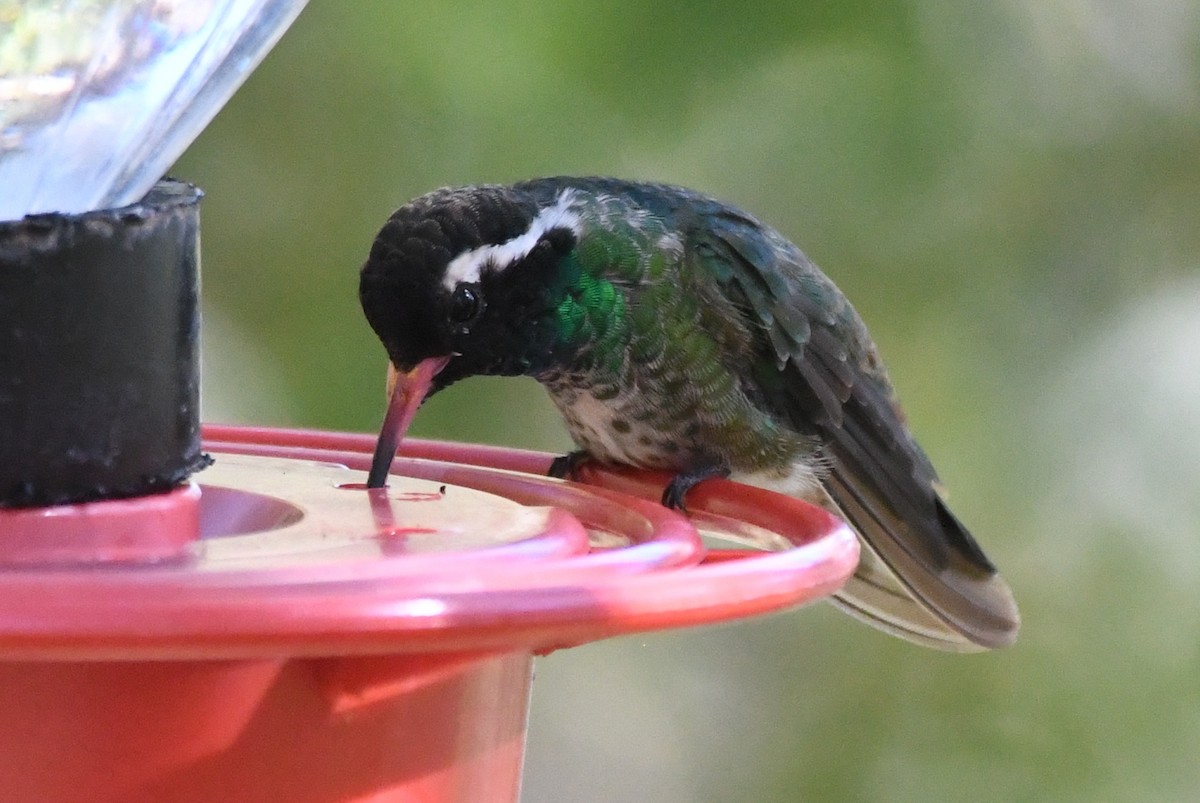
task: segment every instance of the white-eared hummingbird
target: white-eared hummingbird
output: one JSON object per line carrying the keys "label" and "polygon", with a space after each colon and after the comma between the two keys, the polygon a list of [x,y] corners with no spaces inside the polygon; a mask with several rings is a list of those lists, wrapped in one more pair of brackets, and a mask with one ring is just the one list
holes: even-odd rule
{"label": "white-eared hummingbird", "polygon": [[439,189],[396,210],[377,235],[360,277],[360,299],[368,321],[388,351],[391,399],[368,484],[382,486],[399,441],[424,397],[474,374],[533,376],[551,393],[580,452],[555,464],[562,473],[580,457],[674,472],[663,503],[680,508],[693,484],[718,475],[803,498],[843,516],[861,536],[860,567],[834,601],[879,628],[927,646],[964,652],[1004,646],[1015,640],[1020,620],[1011,591],[968,531],[948,509],[929,460],[911,436],[887,374],[863,322],[842,293],[794,244],[747,213],[705,195],[673,186],[599,178],[555,177],[513,184]]}

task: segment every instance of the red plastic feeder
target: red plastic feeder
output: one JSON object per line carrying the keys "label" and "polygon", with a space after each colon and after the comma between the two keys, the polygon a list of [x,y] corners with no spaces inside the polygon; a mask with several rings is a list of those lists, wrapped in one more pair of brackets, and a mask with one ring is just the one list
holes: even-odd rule
{"label": "red plastic feeder", "polygon": [[[374,444],[370,436],[210,426],[204,444],[217,460],[194,484],[164,495],[0,513],[0,775],[8,801],[513,801],[519,791],[533,655],[618,634],[720,621],[804,603],[836,591],[857,565],[857,542],[839,519],[796,500],[724,482],[706,482],[689,497],[693,523],[657,504],[664,478],[638,473],[590,471],[584,485],[543,478],[549,454],[416,441],[407,442],[388,488],[369,492],[361,486]],[[697,530],[755,548],[720,552],[706,549]]]}

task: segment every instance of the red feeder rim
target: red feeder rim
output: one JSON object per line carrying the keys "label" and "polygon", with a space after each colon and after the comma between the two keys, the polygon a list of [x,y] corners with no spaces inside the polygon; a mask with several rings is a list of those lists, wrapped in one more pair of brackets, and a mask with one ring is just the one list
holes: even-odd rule
{"label": "red feeder rim", "polygon": [[[0,510],[0,651],[11,658],[198,658],[509,650],[544,651],[625,633],[722,621],[812,601],[836,591],[857,566],[858,548],[854,535],[838,518],[798,500],[723,481],[705,482],[688,496],[694,522],[707,532],[734,540],[791,544],[782,552],[705,550],[691,521],[657,503],[666,477],[640,472],[589,469],[585,485],[545,478],[551,456],[535,452],[407,440],[386,489],[370,492],[360,487],[375,443],[368,435],[214,426],[204,429],[204,446],[218,461],[200,480],[197,540],[151,532],[144,543],[160,546],[141,555],[128,547],[114,556],[82,531],[80,547],[66,556],[50,549],[37,558],[27,510],[21,523]],[[128,511],[164,496],[104,504]],[[619,545],[589,550],[589,536]],[[43,518],[72,515],[68,507],[44,511]],[[179,505],[194,504],[194,491],[182,491]],[[187,522],[160,527],[187,530]],[[90,510],[93,525],[105,514]]]}

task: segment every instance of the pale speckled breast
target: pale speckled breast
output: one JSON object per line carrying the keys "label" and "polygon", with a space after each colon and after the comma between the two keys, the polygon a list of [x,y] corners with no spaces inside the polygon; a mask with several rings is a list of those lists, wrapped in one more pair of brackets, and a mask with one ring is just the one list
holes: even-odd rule
{"label": "pale speckled breast", "polygon": [[[561,386],[549,392],[562,413],[570,435],[577,445],[592,456],[605,462],[682,472],[712,459],[702,445],[693,442],[700,428],[663,428],[660,421],[646,420],[643,407],[633,404],[631,399],[621,395],[602,401],[586,391]],[[734,471],[730,478],[736,481],[806,500],[831,510],[835,509],[820,482],[825,469],[818,454],[799,455],[782,468],[751,471]]]}
{"label": "pale speckled breast", "polygon": [[602,401],[586,391],[573,388],[550,389],[551,396],[562,414],[569,433],[576,444],[592,456],[606,462],[670,470],[684,470],[703,458],[702,454],[688,444],[688,433],[684,431],[664,431],[658,422],[649,419],[624,396]]}

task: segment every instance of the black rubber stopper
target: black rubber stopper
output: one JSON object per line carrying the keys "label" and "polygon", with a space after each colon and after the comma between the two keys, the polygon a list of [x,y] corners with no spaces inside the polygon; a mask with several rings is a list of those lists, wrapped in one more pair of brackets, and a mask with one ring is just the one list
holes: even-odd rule
{"label": "black rubber stopper", "polygon": [[23,507],[135,496],[172,489],[209,461],[200,451],[199,406],[199,188],[170,179],[160,182],[141,202],[122,208],[75,215],[42,214],[0,224],[0,507]]}

